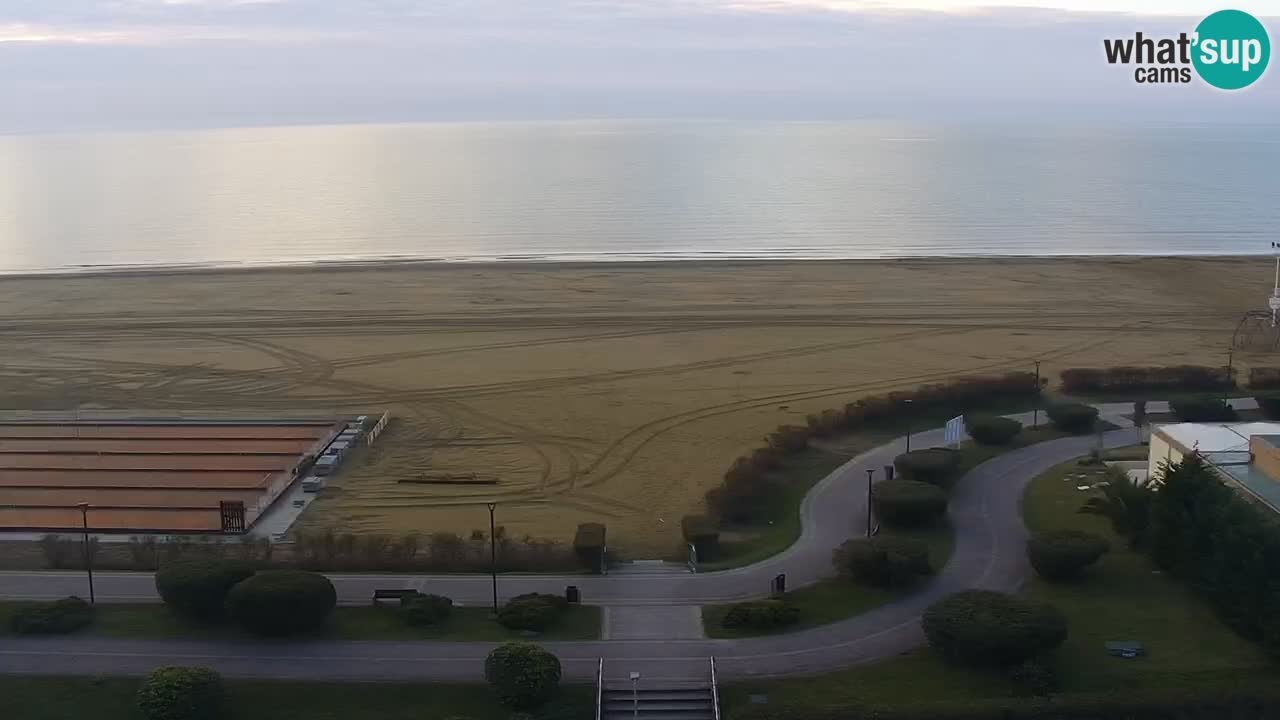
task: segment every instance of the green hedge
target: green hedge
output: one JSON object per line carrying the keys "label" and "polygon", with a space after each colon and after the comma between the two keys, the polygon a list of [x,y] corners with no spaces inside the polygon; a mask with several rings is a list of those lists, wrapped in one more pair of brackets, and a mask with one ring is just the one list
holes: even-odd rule
{"label": "green hedge", "polygon": [[935,485],[911,480],[896,479],[877,483],[872,488],[872,504],[876,517],[885,524],[898,527],[916,527],[934,524],[945,514],[947,506],[947,496],[945,491]]}
{"label": "green hedge", "polygon": [[1002,446],[1008,444],[1019,435],[1022,429],[1021,423],[1010,418],[986,415],[965,415],[964,421],[967,434],[978,444],[989,446]]}
{"label": "green hedge", "polygon": [[450,598],[433,594],[415,593],[401,597],[401,613],[407,625],[415,626],[426,626],[438,623],[448,618],[451,614],[453,603]]}
{"label": "green hedge", "polygon": [[1006,666],[1015,665],[1061,646],[1067,636],[1067,619],[1061,612],[1052,606],[993,591],[971,590],[952,594],[927,608],[923,615],[922,624],[930,647],[946,660],[955,664],[970,666]]}
{"label": "green hedge", "polygon": [[235,585],[228,594],[226,605],[228,616],[250,633],[267,636],[282,636],[315,631],[323,626],[336,605],[336,592],[331,582],[323,575],[299,570],[268,570],[256,574]]}
{"label": "green hedge", "polygon": [[1195,398],[1170,401],[1170,409],[1180,422],[1227,422],[1236,420],[1238,416],[1235,410],[1222,399],[1218,398]]}
{"label": "green hedge", "polygon": [[1077,579],[1087,567],[1098,561],[1110,548],[1109,542],[1103,537],[1095,534],[1076,530],[1056,530],[1035,535],[1027,541],[1027,552],[1031,565],[1041,577],[1049,581],[1060,582]]}
{"label": "green hedge", "polygon": [[1145,366],[1124,366],[1108,368],[1073,368],[1061,371],[1062,391],[1069,394],[1087,394],[1141,391],[1185,391],[1218,390],[1234,387],[1234,378],[1227,378],[1226,367],[1185,365],[1167,367]]}
{"label": "green hedge", "polygon": [[497,618],[502,625],[511,629],[541,632],[555,625],[568,607],[567,599],[557,595],[534,593],[529,593],[513,597],[499,610]]}
{"label": "green hedge", "polygon": [[838,572],[847,575],[854,581],[861,584],[879,587],[894,587],[908,585],[933,572],[930,562],[927,544],[916,540],[886,536],[864,539],[856,539],[847,541],[834,551],[833,561]]}
{"label": "green hedge", "polygon": [[898,474],[904,479],[924,482],[945,487],[949,486],[955,479],[960,465],[961,456],[958,451],[947,448],[928,448],[900,454],[893,461]]}
{"label": "green hedge", "polygon": [[800,609],[789,605],[782,600],[770,599],[742,602],[732,605],[722,618],[721,625],[726,629],[749,628],[757,630],[770,630],[796,623],[799,619]]}
{"label": "green hedge", "polygon": [[25,635],[67,634],[74,632],[91,624],[93,617],[93,607],[81,598],[72,596],[55,601],[28,605],[17,609],[10,618],[10,630],[16,634]]}
{"label": "green hedge", "polygon": [[1092,406],[1074,403],[1058,403],[1050,406],[1045,412],[1056,429],[1061,431],[1076,434],[1087,434],[1093,431],[1096,425],[1098,410]]}
{"label": "green hedge", "polygon": [[209,669],[197,667],[161,667],[151,672],[140,687],[136,697],[137,708],[143,720],[222,720],[227,717],[226,692],[220,675]]}
{"label": "green hedge", "polygon": [[584,568],[593,572],[601,572],[604,566],[606,543],[606,528],[603,524],[595,523],[583,523],[577,527],[573,544],[575,553]]}
{"label": "green hedge", "polygon": [[561,678],[561,664],[556,656],[537,645],[528,643],[508,643],[495,648],[485,659],[485,677],[502,703],[518,710],[531,710],[542,706],[556,694]]}
{"label": "green hedge", "polygon": [[155,574],[155,584],[158,592],[166,605],[179,614],[196,619],[209,621],[221,618],[224,613],[226,598],[232,587],[255,573],[255,569],[251,563],[226,559],[200,559],[164,562]]}
{"label": "green hedge", "polygon": [[1258,404],[1261,411],[1268,420],[1276,420],[1280,419],[1280,394],[1255,395],[1255,400]]}
{"label": "green hedge", "polygon": [[713,560],[719,552],[719,530],[710,519],[703,515],[687,515],[681,518],[682,535],[685,541],[694,545],[699,561]]}

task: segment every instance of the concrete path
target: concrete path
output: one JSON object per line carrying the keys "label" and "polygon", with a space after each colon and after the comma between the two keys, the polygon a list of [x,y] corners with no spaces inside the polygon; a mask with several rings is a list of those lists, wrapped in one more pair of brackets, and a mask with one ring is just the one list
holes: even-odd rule
{"label": "concrete path", "polygon": [[[1089,436],[1060,439],[1009,452],[972,470],[955,486],[949,512],[956,534],[955,550],[947,566],[918,593],[841,622],[790,634],[738,640],[652,639],[652,633],[689,635],[694,605],[766,596],[772,576],[786,571],[791,588],[811,584],[831,573],[830,550],[860,532],[865,506],[867,467],[878,471],[903,449],[902,438],[858,456],[820,482],[802,503],[802,538],[782,554],[746,568],[698,575],[501,576],[499,588],[503,598],[529,591],[561,592],[567,583],[580,586],[586,602],[606,605],[608,641],[545,643],[561,660],[568,680],[593,681],[598,658],[605,658],[606,680],[622,679],[634,669],[650,680],[701,678],[709,656],[714,655],[722,678],[766,677],[811,674],[890,657],[918,646],[924,641],[918,619],[923,609],[946,594],[971,587],[1015,591],[1028,575],[1024,549],[1026,535],[1018,508],[1023,488],[1033,477],[1056,464],[1088,452],[1097,440]],[[493,643],[416,642],[135,640],[86,637],[8,638],[0,647],[0,673],[140,674],[164,664],[199,664],[239,677],[356,680],[428,679],[476,681]],[[470,603],[490,601],[490,578],[469,576],[333,576],[343,602],[364,604],[374,587],[416,586]],[[54,598],[85,591],[82,573],[7,573],[0,575],[0,598]],[[98,577],[99,599],[135,603],[156,598],[149,574],[111,574]],[[941,444],[941,429],[912,434],[914,448]],[[1103,435],[1108,448],[1133,443],[1132,430],[1117,430]],[[1029,422],[1030,414],[1014,416]]]}

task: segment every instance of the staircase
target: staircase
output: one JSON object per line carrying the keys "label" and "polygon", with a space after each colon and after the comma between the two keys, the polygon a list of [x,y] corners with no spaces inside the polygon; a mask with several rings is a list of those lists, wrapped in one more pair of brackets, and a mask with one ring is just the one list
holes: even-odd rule
{"label": "staircase", "polygon": [[715,683],[714,659],[712,659],[710,677],[705,681],[646,681],[642,679],[634,683],[603,681],[603,661],[598,678],[597,720],[720,720],[717,689]]}

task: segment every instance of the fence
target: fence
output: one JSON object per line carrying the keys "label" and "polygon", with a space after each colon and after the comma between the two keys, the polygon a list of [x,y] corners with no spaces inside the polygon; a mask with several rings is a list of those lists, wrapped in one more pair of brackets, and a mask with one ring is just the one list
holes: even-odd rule
{"label": "fence", "polygon": [[366,434],[366,444],[371,447],[390,421],[391,416],[390,412],[385,412],[371,430]]}

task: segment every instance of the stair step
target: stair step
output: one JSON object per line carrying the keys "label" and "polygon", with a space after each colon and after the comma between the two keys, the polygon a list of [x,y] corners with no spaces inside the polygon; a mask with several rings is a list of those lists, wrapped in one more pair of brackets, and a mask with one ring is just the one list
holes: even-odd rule
{"label": "stair step", "polygon": [[655,720],[714,720],[714,715],[712,711],[694,712],[674,712],[646,713],[642,707],[637,714],[630,711],[609,711],[602,714],[608,720],[625,720],[639,718],[651,718]]}
{"label": "stair step", "polygon": [[642,711],[666,712],[671,711],[712,711],[712,700],[708,699],[661,701],[643,701],[634,704],[630,701],[616,700],[605,701],[604,706],[607,711],[625,711],[630,710],[634,707]]}
{"label": "stair step", "polygon": [[[637,689],[639,693],[668,692],[679,692],[683,693],[696,692],[711,693],[711,687],[704,682],[693,681],[685,682],[663,681],[662,685],[640,685]],[[606,682],[603,689],[605,693],[626,693],[629,697],[634,688],[629,683],[617,682]]]}
{"label": "stair step", "polygon": [[630,691],[604,691],[602,699],[606,702],[631,702],[637,699],[642,702],[697,701],[711,702],[712,698],[712,692],[709,688],[704,691],[680,691],[680,689],[654,689],[654,691],[638,691],[633,698]]}

